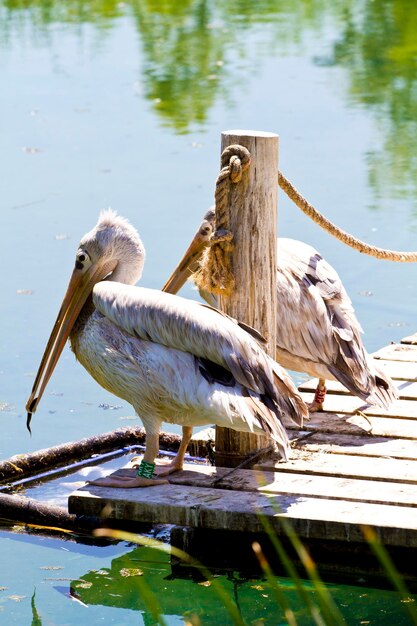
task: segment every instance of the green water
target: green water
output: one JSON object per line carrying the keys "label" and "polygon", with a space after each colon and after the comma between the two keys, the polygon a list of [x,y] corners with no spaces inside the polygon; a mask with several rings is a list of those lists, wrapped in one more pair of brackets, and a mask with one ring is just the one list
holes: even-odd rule
{"label": "green water", "polygon": [[[161,287],[212,199],[219,166],[220,131],[232,128],[249,128],[277,132],[280,136],[280,168],[317,207],[342,227],[368,242],[396,249],[415,249],[417,226],[417,6],[413,0],[322,0],[297,2],[196,0],[100,1],[44,0],[0,1],[0,154],[1,188],[0,233],[1,256],[0,415],[2,428],[0,459],[104,431],[132,422],[133,412],[129,406],[101,390],[76,363],[70,351],[64,353],[33,422],[33,438],[26,433],[24,405],[71,270],[79,238],[94,225],[100,209],[112,206],[138,226],[147,249],[147,262],[142,285]],[[170,577],[168,561],[155,563],[156,556],[124,544],[102,548],[5,532],[1,534],[0,622],[6,624],[151,624],[137,593],[130,593],[119,561],[137,563],[151,583],[170,624],[181,624],[187,610],[200,612],[202,623],[228,623],[210,588]],[[340,272],[365,331],[365,344],[370,351],[416,330],[415,267],[376,261],[358,254],[323,233],[281,195],[279,202],[279,234],[302,239],[317,247]],[[404,608],[389,592],[347,586],[331,588],[349,624],[408,624]],[[237,597],[248,624],[265,617],[265,624],[284,623],[265,583],[221,579]],[[82,578],[93,584],[79,590],[80,602],[65,595]],[[310,624],[299,604],[300,624]],[[61,566],[64,570],[42,570],[47,566]],[[282,581],[287,593],[292,594],[290,583]],[[183,294],[194,295],[189,286]]]}
{"label": "green water", "polygon": [[[149,605],[143,600],[141,584],[145,582],[156,597],[166,624],[174,626],[186,623],[187,617],[198,616],[201,624],[213,626],[233,624],[212,586],[203,580],[196,582],[178,577],[173,578],[167,556],[148,548],[137,548],[124,544],[93,549],[77,544],[45,538],[29,538],[24,535],[11,536],[3,532],[0,536],[3,550],[13,554],[6,580],[1,581],[0,618],[2,624],[42,626],[50,625],[111,624],[122,626],[155,624]],[[406,626],[409,622],[402,603],[390,592],[355,586],[331,585],[330,589],[349,624],[393,625]],[[286,623],[268,584],[260,579],[244,579],[235,571],[217,579],[235,600],[247,624],[274,626]],[[312,623],[307,611],[299,601],[293,583],[283,577],[280,585],[293,609],[299,626],[308,626]],[[314,591],[306,584],[307,593],[314,599]]]}

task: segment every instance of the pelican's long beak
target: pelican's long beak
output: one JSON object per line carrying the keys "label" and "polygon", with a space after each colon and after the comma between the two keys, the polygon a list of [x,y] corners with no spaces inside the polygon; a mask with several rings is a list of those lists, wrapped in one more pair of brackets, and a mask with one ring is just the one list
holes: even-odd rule
{"label": "pelican's long beak", "polygon": [[200,259],[204,250],[209,244],[210,237],[213,231],[214,219],[214,212],[209,210],[204,219],[183,256],[162,289],[165,292],[175,294],[180,290],[187,280],[198,268]]}
{"label": "pelican's long beak", "polygon": [[36,410],[48,382],[52,374],[76,320],[95,284],[104,278],[115,269],[117,262],[113,260],[109,261],[100,261],[93,264],[87,269],[74,269],[66,292],[40,364],[31,393],[26,405],[27,415],[27,427],[30,432],[30,423],[32,415]]}

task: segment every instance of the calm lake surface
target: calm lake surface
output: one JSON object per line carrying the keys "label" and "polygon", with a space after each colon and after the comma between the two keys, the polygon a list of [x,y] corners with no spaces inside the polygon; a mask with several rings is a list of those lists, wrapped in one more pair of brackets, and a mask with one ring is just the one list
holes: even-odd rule
{"label": "calm lake surface", "polygon": [[[132,407],[103,391],[65,350],[34,420],[32,438],[26,431],[24,406],[72,269],[79,238],[93,226],[101,209],[111,206],[137,226],[148,251],[143,286],[161,288],[213,198],[214,184],[219,168],[220,132],[234,127],[270,131],[280,134],[280,168],[314,205],[336,223],[367,242],[394,249],[416,250],[417,212],[417,4],[409,0],[301,0],[297,3],[202,0],[132,0],[128,2],[55,0],[0,1],[0,42],[1,294],[0,379],[1,459],[132,424]],[[124,543],[105,547],[95,547],[1,531],[0,624],[153,624],[130,577],[120,572],[141,569],[163,608],[167,625],[183,624],[185,612],[196,610],[204,624],[228,624],[227,616],[210,588],[170,577],[169,557]],[[369,352],[417,330],[416,267],[368,259],[336,241],[303,216],[281,193],[279,199],[279,235],[301,239],[318,248],[340,273],[363,326]],[[348,624],[409,624],[403,606],[388,592],[349,586],[331,588]],[[265,582],[231,578],[223,583],[238,599],[245,620],[270,625],[285,623]],[[79,602],[68,599],[69,585],[80,585]],[[301,606],[296,614],[300,624],[310,624]],[[296,597],[290,583],[283,581],[290,597]],[[182,295],[196,297],[188,285]]]}

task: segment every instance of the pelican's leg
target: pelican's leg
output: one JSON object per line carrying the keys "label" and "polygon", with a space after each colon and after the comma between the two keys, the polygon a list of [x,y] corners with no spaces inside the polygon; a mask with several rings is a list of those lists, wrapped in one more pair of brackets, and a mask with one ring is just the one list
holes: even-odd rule
{"label": "pelican's leg", "polygon": [[[107,476],[87,483],[96,486],[123,488],[134,488],[152,486],[160,484],[164,484],[168,482],[166,479],[152,478],[146,478],[145,476],[137,475],[133,478],[123,476],[117,477]],[[154,461],[159,449],[159,431],[146,434],[146,449],[142,460],[145,464],[154,465]]]}
{"label": "pelican's leg", "polygon": [[313,402],[309,404],[309,412],[323,411],[323,406],[326,393],[325,379],[320,378],[316,389],[314,398]]}
{"label": "pelican's leg", "polygon": [[167,464],[158,465],[155,470],[158,476],[165,476],[175,472],[183,469],[184,459],[185,454],[190,440],[192,435],[193,428],[189,426],[183,426],[182,431],[182,439],[177,453],[171,463]]}

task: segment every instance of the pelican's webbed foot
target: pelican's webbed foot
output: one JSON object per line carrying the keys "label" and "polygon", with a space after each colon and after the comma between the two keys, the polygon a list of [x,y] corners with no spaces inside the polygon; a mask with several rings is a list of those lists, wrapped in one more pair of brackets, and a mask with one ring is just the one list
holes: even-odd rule
{"label": "pelican's webbed foot", "polygon": [[125,476],[115,477],[109,476],[86,482],[88,485],[99,486],[99,487],[128,488],[137,488],[153,486],[168,483],[167,479],[151,478],[146,478],[142,476],[136,476],[132,478]]}
{"label": "pelican's webbed foot", "polygon": [[156,465],[155,469],[155,473],[157,477],[163,476],[167,476],[175,472],[183,470],[183,459],[179,459],[176,457],[170,462],[165,464],[163,463]]}

